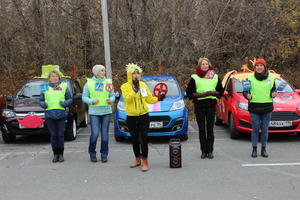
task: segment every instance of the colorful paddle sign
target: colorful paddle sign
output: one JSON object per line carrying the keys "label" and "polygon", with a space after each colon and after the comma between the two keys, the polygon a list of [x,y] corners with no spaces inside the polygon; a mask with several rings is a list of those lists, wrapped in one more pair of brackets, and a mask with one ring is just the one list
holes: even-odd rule
{"label": "colorful paddle sign", "polygon": [[161,94],[165,94],[165,96],[168,92],[168,87],[166,83],[160,83],[156,84],[153,90],[154,97],[155,96],[159,98],[161,97]]}
{"label": "colorful paddle sign", "polygon": [[106,91],[111,92],[112,92],[114,88],[112,84],[108,83],[110,84],[106,84],[105,89],[106,87]]}

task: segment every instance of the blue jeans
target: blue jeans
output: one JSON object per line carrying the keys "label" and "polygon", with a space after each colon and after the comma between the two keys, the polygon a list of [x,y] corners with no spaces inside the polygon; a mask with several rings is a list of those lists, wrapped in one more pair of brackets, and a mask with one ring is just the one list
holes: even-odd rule
{"label": "blue jeans", "polygon": [[64,140],[65,122],[65,118],[61,119],[56,119],[46,118],[46,124],[47,124],[50,135],[52,150],[53,148],[54,154],[59,148],[60,150],[64,148]]}
{"label": "blue jeans", "polygon": [[96,153],[95,148],[96,150],[97,141],[99,134],[100,130],[101,132],[101,150],[100,148],[101,157],[106,158],[108,155],[109,132],[109,125],[111,117],[111,114],[106,114],[108,115],[90,115],[91,134],[89,142],[89,151],[90,157],[96,157]]}
{"label": "blue jeans", "polygon": [[268,131],[270,120],[271,120],[272,112],[267,113],[263,114],[258,114],[250,112],[250,115],[252,123],[252,133],[251,137],[252,145],[253,147],[257,147],[258,139],[259,135],[259,131],[261,128],[261,143],[262,147],[266,147],[266,146],[268,139]]}

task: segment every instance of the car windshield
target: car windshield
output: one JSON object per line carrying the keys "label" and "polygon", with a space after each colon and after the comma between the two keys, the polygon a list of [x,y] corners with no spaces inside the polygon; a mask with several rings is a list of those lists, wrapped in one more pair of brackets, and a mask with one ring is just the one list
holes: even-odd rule
{"label": "car windshield", "polygon": [[[292,93],[294,92],[292,88],[289,84],[288,82],[281,78],[277,79],[275,79],[275,83],[277,92],[280,93]],[[234,79],[234,84],[235,92],[240,93],[244,92],[243,91],[243,89],[242,82],[240,80],[236,79]]]}
{"label": "car windshield", "polygon": [[[19,98],[38,98],[40,97],[41,89],[41,85],[48,83],[48,81],[47,79],[43,80],[42,79],[38,80],[29,82],[24,85],[23,86],[17,93],[16,97]],[[68,83],[68,89],[70,88]],[[66,80],[61,80],[64,81]]]}
{"label": "car windshield", "polygon": [[168,87],[168,91],[166,95],[168,97],[175,97],[179,96],[179,90],[177,84],[177,82],[173,79],[143,79],[143,80],[148,86],[151,92],[153,93],[154,87],[159,83],[165,83]]}

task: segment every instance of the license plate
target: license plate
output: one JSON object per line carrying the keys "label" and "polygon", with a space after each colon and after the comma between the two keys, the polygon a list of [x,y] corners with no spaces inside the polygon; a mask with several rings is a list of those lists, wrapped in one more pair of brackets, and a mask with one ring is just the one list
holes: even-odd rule
{"label": "license plate", "polygon": [[163,126],[163,122],[150,122],[149,127],[150,128],[154,129],[157,128],[162,128]]}
{"label": "license plate", "polygon": [[270,121],[269,126],[270,127],[288,127],[292,126],[292,121]]}
{"label": "license plate", "polygon": [[[28,128],[24,126],[19,123],[19,128],[21,129],[25,129]],[[44,127],[44,123],[40,126],[36,128],[43,128]]]}

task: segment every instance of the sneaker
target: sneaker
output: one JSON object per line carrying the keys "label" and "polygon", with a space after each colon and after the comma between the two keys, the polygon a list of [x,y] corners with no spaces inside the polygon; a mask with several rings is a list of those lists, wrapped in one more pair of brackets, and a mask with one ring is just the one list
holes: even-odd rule
{"label": "sneaker", "polygon": [[101,161],[102,163],[106,163],[108,161],[107,157],[101,157]]}
{"label": "sneaker", "polygon": [[96,162],[98,161],[96,157],[92,157],[90,158],[91,162],[97,163]]}

